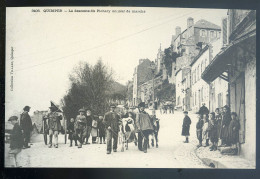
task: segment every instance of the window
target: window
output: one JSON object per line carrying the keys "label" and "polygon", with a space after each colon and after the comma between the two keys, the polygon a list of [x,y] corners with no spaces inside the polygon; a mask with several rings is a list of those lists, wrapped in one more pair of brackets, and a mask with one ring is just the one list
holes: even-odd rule
{"label": "window", "polygon": [[201,36],[204,37],[206,37],[206,31],[204,30],[199,31],[201,32]]}
{"label": "window", "polygon": [[204,98],[203,91],[203,86],[201,89],[201,97],[202,101],[204,101],[203,96]]}
{"label": "window", "polygon": [[195,91],[195,99],[194,97],[195,101],[195,106],[197,103],[196,102],[196,98],[197,94]]}
{"label": "window", "polygon": [[218,96],[218,106],[219,108],[223,106],[223,97],[222,93],[219,93]]}
{"label": "window", "polygon": [[197,81],[197,70],[195,68],[195,84]]}
{"label": "window", "polygon": [[215,37],[215,35],[214,31],[210,31],[210,37],[213,38]]}
{"label": "window", "polygon": [[197,68],[197,80],[201,79],[200,78],[200,76],[199,73],[200,75],[199,70],[199,65]]}
{"label": "window", "polygon": [[219,32],[216,32],[216,36],[218,39],[220,35]]}
{"label": "window", "polygon": [[202,74],[204,70],[204,66],[202,61],[201,66],[201,74]]}

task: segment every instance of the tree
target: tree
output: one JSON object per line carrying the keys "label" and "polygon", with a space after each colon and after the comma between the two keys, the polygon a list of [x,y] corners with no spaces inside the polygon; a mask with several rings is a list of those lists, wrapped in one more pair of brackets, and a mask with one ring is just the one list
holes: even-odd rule
{"label": "tree", "polygon": [[163,62],[164,64],[168,75],[171,76],[172,74],[172,63],[175,62],[176,62],[176,60],[180,55],[172,50],[172,46],[169,46],[171,47],[165,49],[164,52],[165,54],[163,58]]}
{"label": "tree", "polygon": [[157,89],[159,88],[156,89],[155,93],[158,98],[159,99],[165,101],[174,101],[175,99],[174,100],[174,95],[172,94],[175,94],[175,86],[174,84],[170,84],[167,79],[162,83],[162,84],[161,88]]}
{"label": "tree", "polygon": [[111,87],[113,80],[113,71],[103,64],[101,60],[98,61],[94,66],[90,66],[87,62],[80,62],[73,70],[69,78],[71,82],[70,88],[67,93],[64,97],[62,101],[63,106],[63,110],[67,118],[73,118],[77,115],[80,108],[90,109],[93,114],[103,115],[108,108],[109,95],[111,92]]}

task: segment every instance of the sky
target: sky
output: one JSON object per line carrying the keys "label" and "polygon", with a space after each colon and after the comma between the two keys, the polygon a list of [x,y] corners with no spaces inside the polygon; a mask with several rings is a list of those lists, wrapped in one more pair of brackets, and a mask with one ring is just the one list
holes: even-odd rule
{"label": "sky", "polygon": [[[128,7],[57,7],[64,12],[44,12],[44,9],[57,9],[54,7],[49,8],[45,7],[40,8],[24,7],[8,7],[6,11],[6,118],[13,114],[15,110],[20,112],[25,105],[31,106],[31,111],[40,110],[47,110],[50,105],[50,99],[59,104],[61,99],[66,93],[70,86],[69,75],[73,69],[80,61],[84,61],[94,65],[99,58],[102,58],[103,62],[114,70],[115,74],[114,76],[115,80],[122,84],[126,84],[128,80],[132,80],[134,69],[138,64],[139,59],[146,58],[154,61],[161,43],[162,49],[170,47],[172,37],[175,33],[175,27],[180,26],[182,31],[186,29],[188,16],[194,18],[194,23],[201,19],[204,19],[221,26],[221,19],[227,15],[227,9],[203,9],[181,8],[162,8]],[[146,13],[132,13],[84,12],[67,12],[74,9],[83,10],[131,10],[141,10]],[[14,73],[10,75],[11,65],[11,61],[13,61],[13,68]],[[40,9],[40,12],[32,12],[32,9]],[[11,58],[11,49],[13,49],[13,60]],[[11,80],[14,85],[11,92]]]}

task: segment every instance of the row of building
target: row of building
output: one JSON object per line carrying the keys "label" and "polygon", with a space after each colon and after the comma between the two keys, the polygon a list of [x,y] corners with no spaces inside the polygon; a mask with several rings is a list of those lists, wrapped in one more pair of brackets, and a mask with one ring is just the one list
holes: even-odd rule
{"label": "row of building", "polygon": [[185,110],[197,112],[204,102],[211,112],[226,105],[230,106],[232,111],[237,113],[239,117],[241,129],[240,128],[239,138],[241,145],[241,155],[253,161],[255,160],[256,104],[256,12],[253,10],[227,10],[227,17],[223,17],[221,27],[211,22],[202,19],[194,23],[194,18],[187,18],[187,27],[183,32],[180,27],[175,27],[175,35],[172,36],[172,40],[170,48],[172,54],[176,54],[177,58],[172,60],[171,69],[171,74],[165,62],[165,52],[160,47],[156,58],[154,62],[147,59],[143,59],[139,60],[139,64],[135,69],[133,77],[133,81],[129,82],[128,87],[132,93],[131,97],[128,100],[129,105],[135,106],[141,101],[149,104],[153,99],[158,102],[160,101],[153,93],[154,89],[160,87],[165,80],[175,85],[175,93],[171,96],[177,110]]}

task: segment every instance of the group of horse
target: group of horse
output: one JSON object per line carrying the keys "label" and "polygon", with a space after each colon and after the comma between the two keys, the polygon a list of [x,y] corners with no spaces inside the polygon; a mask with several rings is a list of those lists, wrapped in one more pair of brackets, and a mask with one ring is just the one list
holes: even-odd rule
{"label": "group of horse", "polygon": [[[137,130],[134,119],[130,116],[126,118],[123,118],[119,127],[119,144],[121,148],[121,152],[124,152],[124,150],[128,150],[128,145],[129,143],[134,142],[136,147],[137,145],[137,132],[143,132],[141,131],[137,131]],[[150,148],[150,143],[151,141],[151,146],[154,147],[154,140],[156,148],[158,148],[158,134],[160,126],[159,125],[159,119],[155,116],[151,116],[151,121],[153,126],[153,130],[151,132],[149,136],[148,143],[148,148]]]}

